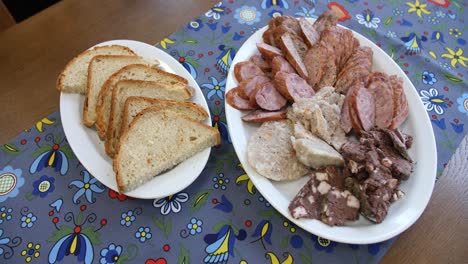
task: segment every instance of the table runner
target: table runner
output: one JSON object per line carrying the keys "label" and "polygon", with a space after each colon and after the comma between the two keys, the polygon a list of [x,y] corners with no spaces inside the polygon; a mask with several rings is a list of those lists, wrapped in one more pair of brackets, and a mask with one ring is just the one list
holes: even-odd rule
{"label": "table runner", "polygon": [[212,115],[213,126],[220,130],[223,144],[212,149],[208,164],[198,179],[188,188],[172,196],[154,200],[140,200],[118,194],[107,188],[90,175],[75,157],[63,133],[59,113],[54,113],[0,147],[0,262],[11,263],[223,263],[337,263],[341,262],[374,263],[379,261],[395,239],[370,245],[350,245],[327,240],[301,230],[273,209],[266,199],[257,191],[243,170],[232,147],[224,113],[224,89],[227,71],[237,51],[245,40],[272,17],[282,15],[314,17],[328,9],[335,9],[340,15],[340,23],[364,35],[382,47],[402,68],[414,84],[431,119],[437,142],[439,175],[465,134],[464,125],[468,120],[468,92],[466,84],[466,28],[463,24],[465,3],[461,1],[435,0],[427,1],[359,1],[325,2],[286,0],[238,1],[230,0],[219,3],[175,33],[155,44],[179,61],[197,81],[206,96]]}

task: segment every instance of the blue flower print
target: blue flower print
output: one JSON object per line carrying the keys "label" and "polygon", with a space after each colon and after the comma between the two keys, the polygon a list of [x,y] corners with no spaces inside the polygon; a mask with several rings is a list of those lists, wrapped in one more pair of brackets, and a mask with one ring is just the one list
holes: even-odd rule
{"label": "blue flower print", "polygon": [[216,189],[222,188],[220,189],[225,190],[226,190],[226,183],[227,185],[230,181],[227,177],[225,180],[223,173],[219,173],[218,176],[219,177],[213,177],[212,180],[214,183],[213,187]]}
{"label": "blue flower print", "polygon": [[459,105],[458,104],[458,109],[460,112],[465,114],[468,115],[468,93],[466,93],[461,96],[462,97],[457,98],[457,102]]}
{"label": "blue flower print", "polygon": [[10,166],[5,166],[0,172],[0,203],[6,200],[11,197],[12,198],[17,196],[19,192],[19,188],[23,186],[25,182],[24,178],[22,176],[22,169],[15,169]]}
{"label": "blue flower print", "polygon": [[34,189],[32,193],[33,195],[38,196],[42,198],[46,197],[47,195],[55,190],[55,184],[54,186],[55,178],[46,176],[47,175],[42,175],[38,180],[34,181],[33,186]]}
{"label": "blue flower print", "polygon": [[427,84],[432,85],[436,83],[437,82],[437,78],[436,80],[434,73],[426,71],[425,70],[422,74],[422,80],[424,84]]}
{"label": "blue flower print", "polygon": [[280,10],[273,10],[269,12],[268,15],[272,18],[278,17],[283,15],[283,12]]}
{"label": "blue flower print", "polygon": [[2,237],[2,236],[4,232],[4,230],[2,229],[0,229],[0,252],[0,256],[3,255],[4,251],[3,247],[1,247],[1,245],[6,245],[10,242],[10,238],[8,237]]}
{"label": "blue flower print", "polygon": [[201,19],[195,19],[197,20],[190,21],[187,26],[187,28],[195,31],[198,31],[203,28],[203,24]]}
{"label": "blue flower print", "polygon": [[333,250],[337,244],[336,242],[320,237],[313,235],[311,235],[311,239],[315,242],[315,248],[320,251],[324,251],[327,253],[332,253],[333,251]]}
{"label": "blue flower print", "polygon": [[153,206],[157,208],[161,208],[160,211],[162,215],[167,215],[172,212],[177,213],[182,209],[182,203],[184,203],[188,201],[189,197],[188,193],[184,192],[179,192],[179,193],[160,199],[155,199],[153,203]]}
{"label": "blue flower print", "polygon": [[11,214],[13,210],[12,208],[7,208],[4,206],[0,208],[0,224],[1,224],[5,221],[10,221],[12,217]]}
{"label": "blue flower print", "polygon": [[444,37],[442,32],[438,31],[434,31],[432,34],[431,39],[433,42],[440,42],[445,43]]}
{"label": "blue flower print", "polygon": [[429,18],[428,16],[427,22],[428,22],[434,25],[438,24],[440,22],[438,18],[439,17],[434,16],[430,16]]}
{"label": "blue flower print", "polygon": [[115,244],[111,243],[107,248],[103,248],[100,252],[101,257],[100,262],[100,264],[113,264],[117,263],[119,259],[122,252],[122,246],[116,246]]}
{"label": "blue flower print", "polygon": [[435,13],[438,18],[445,18],[446,16],[445,12],[441,11],[443,10],[439,10],[435,12]]}
{"label": "blue flower print", "polygon": [[135,234],[135,238],[137,238],[141,243],[145,243],[145,241],[150,239],[152,238],[152,234],[150,232],[150,228],[148,227],[140,227],[136,233]]}
{"label": "blue flower print", "polygon": [[393,31],[389,30],[386,35],[387,37],[391,38],[395,38],[397,36],[395,31]]}
{"label": "blue flower print", "polygon": [[420,92],[420,96],[426,111],[431,112],[429,111],[434,111],[439,115],[444,113],[444,109],[448,108],[447,107],[447,102],[444,98],[444,95],[439,95],[437,90],[435,88],[431,88],[428,90],[421,90]]}
{"label": "blue flower print", "polygon": [[403,42],[404,40],[404,44],[406,48],[408,54],[412,55],[413,54],[419,53],[423,49],[422,42],[427,40],[426,36],[418,37],[418,35],[413,32],[411,32],[408,36],[400,38]]}
{"label": "blue flower print", "polygon": [[225,79],[220,82],[214,77],[210,77],[212,83],[210,84],[211,83],[202,84],[202,87],[210,90],[207,95],[207,99],[210,100],[212,96],[216,95],[218,98],[223,99],[224,99],[224,93],[225,89],[226,79]]}
{"label": "blue flower print", "polygon": [[266,9],[272,7],[272,6],[276,6],[281,7],[285,9],[289,9],[289,5],[287,1],[285,0],[262,0],[262,1],[261,5],[262,9]]}
{"label": "blue flower print", "polygon": [[125,212],[121,214],[121,219],[120,224],[123,226],[127,226],[127,227],[131,226],[133,222],[134,222],[136,218],[133,211],[131,210],[129,210],[129,211],[125,213]]}
{"label": "blue flower print", "polygon": [[21,218],[21,228],[29,228],[33,227],[34,223],[36,222],[37,218],[33,213],[28,213],[27,215],[23,215]]}
{"label": "blue flower print", "polygon": [[253,25],[254,24],[260,21],[261,15],[261,13],[253,6],[243,6],[241,7],[236,9],[235,11],[234,18],[241,24]]}
{"label": "blue flower print", "polygon": [[400,8],[396,8],[394,9],[393,10],[393,14],[396,16],[403,16],[404,12],[405,11],[398,9]]}
{"label": "blue flower print", "polygon": [[317,18],[317,16],[315,14],[315,8],[313,8],[309,10],[308,11],[305,7],[301,7],[302,11],[303,12],[296,12],[295,15],[298,16],[309,18]]}
{"label": "blue flower print", "polygon": [[104,192],[105,189],[100,187],[95,183],[97,183],[97,179],[93,177],[85,170],[84,170],[80,173],[83,177],[83,181],[78,180],[72,181],[69,185],[69,189],[73,186],[79,188],[78,190],[73,197],[73,202],[76,204],[80,203],[79,198],[84,195],[85,195],[86,199],[89,203],[93,203],[97,200],[93,197],[93,193],[100,193]]}
{"label": "blue flower print", "polygon": [[226,11],[226,7],[223,6],[221,1],[219,3],[215,5],[207,12],[205,14],[206,17],[211,17],[216,20],[219,20],[222,14],[223,15],[224,15]]}
{"label": "blue flower print", "polygon": [[358,19],[358,23],[361,24],[365,25],[368,28],[378,28],[378,23],[382,22],[381,21],[380,18],[375,17],[373,13],[370,9],[367,9],[363,11],[362,14],[357,14],[356,17]]}
{"label": "blue flower print", "polygon": [[187,223],[187,228],[189,229],[190,235],[195,235],[202,232],[202,226],[203,222],[201,220],[194,218],[193,217],[188,225]]}

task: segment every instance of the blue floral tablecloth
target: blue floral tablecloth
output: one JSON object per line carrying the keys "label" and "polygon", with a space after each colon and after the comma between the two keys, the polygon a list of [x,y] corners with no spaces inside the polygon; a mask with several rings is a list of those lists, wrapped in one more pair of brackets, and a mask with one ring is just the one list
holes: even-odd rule
{"label": "blue floral tablecloth", "polygon": [[468,121],[467,63],[465,11],[467,3],[461,0],[397,1],[358,0],[318,2],[311,0],[264,0],[260,1],[230,0],[219,3],[175,33],[155,44],[176,58],[197,81],[209,102],[213,126],[219,129],[223,138],[221,146],[214,148],[206,168],[197,180],[185,190],[172,196],[154,200],[139,200],[121,195],[107,188],[90,175],[75,157],[64,135],[59,113],[54,113],[0,147],[0,263],[7,263],[222,263],[358,263],[374,263],[381,259],[394,240],[368,245],[352,245],[337,243],[305,232],[277,213],[255,188],[243,170],[232,147],[224,113],[224,92],[227,72],[238,49],[247,38],[274,16],[286,15],[314,17],[330,8],[339,13],[340,23],[366,36],[387,52],[412,80],[432,122],[437,142],[439,175],[466,133],[464,126]]}

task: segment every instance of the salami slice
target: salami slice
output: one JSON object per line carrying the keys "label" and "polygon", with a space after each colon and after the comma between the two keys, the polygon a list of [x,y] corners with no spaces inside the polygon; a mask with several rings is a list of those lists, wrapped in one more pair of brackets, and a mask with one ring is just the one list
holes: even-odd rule
{"label": "salami slice", "polygon": [[249,61],[243,61],[245,62],[240,62],[235,65],[234,68],[234,74],[238,82],[243,82],[241,81],[246,80],[258,75],[264,75],[263,71],[258,66],[253,63]]}
{"label": "salami slice", "polygon": [[231,106],[239,110],[254,110],[255,108],[250,105],[248,100],[246,100],[239,96],[238,91],[239,93],[239,89],[237,87],[228,91],[225,96],[226,98],[226,102]]}
{"label": "salami slice", "polygon": [[287,115],[287,111],[284,109],[277,111],[272,111],[256,110],[242,117],[242,120],[246,122],[252,122],[261,123],[269,121],[274,121],[279,120],[286,119]]}
{"label": "salami slice", "polygon": [[308,85],[306,81],[298,75],[294,73],[278,72],[275,76],[275,85],[280,94],[290,101],[294,102],[298,98],[311,98],[315,93],[312,87]]}

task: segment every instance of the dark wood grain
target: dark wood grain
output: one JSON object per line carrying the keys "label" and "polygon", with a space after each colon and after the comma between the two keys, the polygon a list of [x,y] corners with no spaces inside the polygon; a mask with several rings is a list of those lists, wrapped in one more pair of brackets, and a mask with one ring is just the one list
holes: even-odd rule
{"label": "dark wood grain", "polygon": [[[153,44],[185,25],[190,19],[200,15],[216,2],[211,0],[172,1],[162,0],[140,0],[136,1],[122,0],[71,0],[61,2],[23,22],[13,26],[0,34],[0,144],[5,142],[46,115],[58,110],[59,94],[55,87],[55,82],[58,74],[68,60],[80,52],[99,42],[114,39],[133,39]],[[467,196],[468,184],[468,140],[466,137],[458,152],[450,162],[436,186],[428,208],[419,220],[399,238],[383,259],[383,263],[467,263],[468,257],[468,224],[467,220],[468,212]]]}

